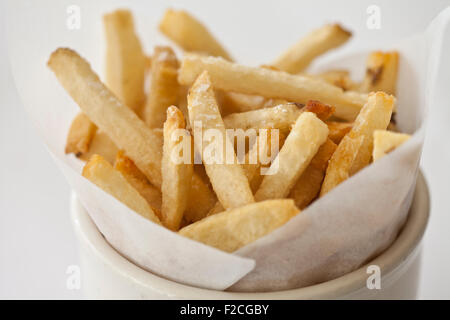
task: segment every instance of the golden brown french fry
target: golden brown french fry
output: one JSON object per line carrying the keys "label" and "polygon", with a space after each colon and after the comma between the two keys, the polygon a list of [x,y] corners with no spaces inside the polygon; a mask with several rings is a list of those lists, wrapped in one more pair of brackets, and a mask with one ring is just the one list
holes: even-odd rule
{"label": "golden brown french fry", "polygon": [[161,169],[162,145],[158,143],[158,135],[153,131],[127,107],[104,85],[93,71],[88,63],[73,50],[65,48],[58,48],[50,57],[48,64],[55,74],[59,81],[86,115],[96,124],[98,128],[107,133],[116,146],[124,150],[154,186],[161,187]]}
{"label": "golden brown french fry", "polygon": [[395,95],[398,69],[398,61],[399,57],[398,52],[394,51],[390,52],[385,52],[377,51],[371,53],[368,58],[365,77],[360,87],[360,92],[366,92],[383,91],[389,94]]}
{"label": "golden brown french fry", "polygon": [[117,10],[103,16],[103,20],[106,38],[106,84],[111,91],[126,105],[138,113],[145,100],[144,86],[146,65],[146,57],[142,49],[141,43],[136,34],[134,28],[133,16],[129,10]]}
{"label": "golden brown french fry", "polygon": [[178,65],[178,61],[174,52],[170,47],[164,47],[156,46],[152,57],[151,80],[150,89],[146,104],[143,113],[144,120],[150,128],[162,128],[166,117],[166,111],[169,106],[174,105],[178,102],[179,86],[177,79]]}
{"label": "golden brown french fry", "polygon": [[[249,183],[241,167],[237,162],[233,147],[226,134],[225,127],[216,102],[214,92],[207,71],[200,75],[191,88],[188,97],[188,107],[191,126],[195,131],[200,123],[203,132],[216,133],[220,136],[208,139],[197,139],[194,135],[194,143],[196,148],[201,154],[204,165],[214,190],[219,200],[226,209],[238,207],[250,203],[255,202],[250,188]],[[206,151],[211,150],[212,147],[217,154],[217,157]],[[223,141],[217,141],[213,138],[221,139]]]}
{"label": "golden brown french fry", "polygon": [[395,111],[394,111],[392,115],[391,121],[388,126],[387,130],[388,130],[392,132],[399,132],[399,130],[396,124],[393,120],[396,114]]}
{"label": "golden brown french fry", "polygon": [[182,143],[182,139],[189,139],[189,144],[191,140],[189,132],[185,130],[186,126],[182,112],[174,106],[170,106],[167,110],[167,119],[164,124],[164,140],[162,166],[162,220],[165,226],[172,230],[178,230],[183,217],[183,214],[186,208],[191,185],[193,170],[193,162],[189,154],[189,162],[176,163],[172,157],[172,153],[174,153],[178,144]]}
{"label": "golden brown french fry", "polygon": [[[259,186],[258,181],[261,182],[259,179],[255,179],[259,174],[258,170],[262,167],[270,166],[270,164],[276,156],[279,150],[272,144],[280,143],[279,136],[279,132],[269,129],[265,129],[266,131],[264,133],[261,131],[255,143],[246,155],[245,161],[242,165],[244,172],[250,183],[251,189],[255,193]],[[265,159],[263,157],[264,155]]]}
{"label": "golden brown french fry", "polygon": [[203,24],[184,10],[167,9],[159,26],[160,31],[186,51],[199,52],[214,56],[219,56],[231,61],[232,59],[226,51]]}
{"label": "golden brown french fry", "polygon": [[84,161],[88,161],[95,153],[101,156],[105,159],[110,163],[114,163],[117,154],[119,150],[106,133],[102,131],[97,130],[97,131],[90,144],[88,152],[82,154],[79,158]]}
{"label": "golden brown french fry", "polygon": [[152,58],[149,56],[145,56],[145,71],[148,72],[151,70]]}
{"label": "golden brown french fry", "polygon": [[302,112],[301,108],[297,105],[293,103],[279,105],[271,108],[261,109],[239,113],[234,113],[227,116],[223,119],[226,128],[238,128],[246,130],[252,128],[252,129],[267,128],[276,128],[287,133],[291,128],[291,127]]}
{"label": "golden brown french fry", "polygon": [[329,134],[328,136],[335,144],[339,144],[340,142],[347,133],[352,129],[353,125],[353,123],[343,122],[330,121],[326,121],[329,130]]}
{"label": "golden brown french fry", "polygon": [[206,217],[208,213],[217,201],[217,197],[205,181],[203,181],[201,177],[195,173],[194,173],[192,177],[192,185],[190,189],[189,198],[187,206],[184,215],[184,219],[189,223],[198,221]]}
{"label": "golden brown french fry", "polygon": [[[48,65],[54,72],[60,82],[80,107],[101,130],[108,133],[111,140],[127,154],[155,187],[161,187],[161,166],[163,141],[160,129],[151,129],[128,108],[119,101],[101,82],[98,77],[91,69],[88,63],[71,49],[59,48],[51,55]],[[217,201],[215,195],[201,179],[194,175],[192,180],[192,184],[190,200],[185,214],[190,221],[203,218]]]}
{"label": "golden brown french fry", "polygon": [[270,200],[251,204],[213,215],[181,229],[178,234],[227,252],[233,252],[242,247],[270,233],[284,224],[300,212],[295,206],[292,199],[280,199],[276,200]]}
{"label": "golden brown french fry", "polygon": [[373,154],[373,162],[379,159],[395,149],[402,144],[408,140],[411,136],[407,134],[397,133],[389,131],[383,130],[375,130],[373,134],[374,141]]}
{"label": "golden brown french fry", "polygon": [[306,111],[315,113],[318,118],[322,120],[328,119],[334,112],[335,108],[333,107],[311,99],[306,105],[291,103],[279,105],[269,108],[265,108],[252,111],[238,113],[234,113],[224,117],[224,123],[227,128],[240,128],[246,130],[252,128],[252,129],[267,128],[274,128],[278,129],[283,133],[288,133],[300,114]]}
{"label": "golden brown french fry", "polygon": [[288,197],[294,199],[296,206],[302,210],[308,206],[319,194],[329,160],[337,147],[335,143],[329,139],[319,148],[319,149],[309,165],[297,181],[291,191]]}
{"label": "golden brown french fry", "polygon": [[186,122],[186,126],[189,130],[190,129],[190,125],[189,121],[187,105],[187,96],[189,89],[189,87],[183,86],[178,85],[179,90],[178,95],[178,101],[176,105],[177,105],[181,112],[182,112]]}
{"label": "golden brown french fry", "polygon": [[330,160],[322,187],[321,192],[322,196],[367,165],[371,159],[373,148],[373,133],[376,129],[381,130],[387,129],[395,102],[395,98],[383,92],[378,92],[369,94],[368,100],[355,121],[353,127],[340,143],[337,149]]}
{"label": "golden brown french fry", "polygon": [[79,112],[72,122],[67,138],[65,150],[66,154],[70,153],[74,153],[77,158],[88,152],[91,143],[97,129],[97,128],[89,119],[84,113]]}
{"label": "golden brown french fry", "polygon": [[124,152],[121,149],[117,154],[114,165],[114,168],[121,173],[131,186],[135,188],[139,193],[148,203],[152,208],[154,212],[158,217],[161,221],[161,210],[162,196],[161,191],[152,185],[150,183],[143,173],[139,170],[131,159],[126,156]]}
{"label": "golden brown french fry", "polygon": [[299,116],[279,153],[269,168],[269,174],[264,177],[260,186],[255,195],[255,199],[259,201],[286,197],[298,179],[307,167],[321,145],[326,141],[328,133],[328,128],[316,115],[310,112],[304,112]]}
{"label": "golden brown french fry", "polygon": [[122,175],[122,174],[113,168],[112,165],[99,155],[94,155],[86,164],[83,169],[82,175],[102,189],[106,192],[110,194],[130,208],[144,217],[156,223],[160,224],[159,220],[147,202],[127,181]]}
{"label": "golden brown french fry", "polygon": [[320,120],[324,121],[331,117],[334,113],[335,111],[335,107],[328,105],[325,104],[319,101],[313,100],[309,100],[303,109],[303,111],[310,112],[314,113]]}
{"label": "golden brown french fry", "polygon": [[[257,168],[253,174],[249,180],[251,188],[254,193],[258,190],[267,171],[275,158],[278,154],[279,150],[283,147],[285,141],[288,133],[283,133],[276,129],[274,130],[269,130],[269,134],[265,140],[261,134],[258,138],[259,148],[259,159],[257,164]],[[244,164],[243,166],[244,170],[248,170]],[[261,160],[261,155],[265,157],[264,162],[262,158]],[[255,150],[249,150],[253,152]],[[248,154],[250,157],[251,153]],[[278,135],[278,139],[276,138]]]}
{"label": "golden brown french fry", "polygon": [[[327,171],[326,170],[324,181],[321,188],[320,196],[326,195],[325,194],[340,183],[349,178],[352,166],[356,159],[358,154],[358,152],[364,143],[365,136],[359,136],[352,138],[346,134],[338,146],[337,150],[333,154],[328,164]],[[333,162],[333,167],[330,167],[332,160]],[[339,150],[339,153],[336,152]]]}
{"label": "golden brown french fry", "polygon": [[[245,161],[242,165],[243,170],[250,184],[252,192],[254,192],[258,189],[263,177],[258,171],[263,166],[268,166],[277,154],[278,150],[274,150],[272,147],[272,143],[280,143],[276,136],[272,138],[272,134],[278,134],[278,132],[273,132],[269,129],[265,129],[267,134],[260,134],[252,147],[246,155]],[[217,202],[215,206],[212,208],[208,214],[208,216],[221,212],[225,210],[221,203]],[[268,159],[261,159],[261,155],[265,155]]]}
{"label": "golden brown french fry", "polygon": [[322,27],[311,32],[291,47],[276,60],[271,64],[278,69],[291,73],[298,73],[304,70],[315,58],[332,49],[336,48],[346,42],[351,37],[351,33],[338,24],[330,24]]}
{"label": "golden brown french fry", "polygon": [[318,100],[326,104],[332,105],[336,108],[335,116],[349,121],[353,121],[366,101],[368,95],[350,91],[345,92],[341,89],[322,80],[314,79],[299,75],[291,75],[284,72],[280,72],[262,68],[248,67],[232,63],[220,58],[214,57],[203,57],[191,54],[185,56],[179,71],[178,79],[181,84],[186,85],[192,84],[198,76],[204,70],[208,71],[215,88],[223,90],[259,95],[272,98],[280,98],[301,103],[305,103],[312,99]]}

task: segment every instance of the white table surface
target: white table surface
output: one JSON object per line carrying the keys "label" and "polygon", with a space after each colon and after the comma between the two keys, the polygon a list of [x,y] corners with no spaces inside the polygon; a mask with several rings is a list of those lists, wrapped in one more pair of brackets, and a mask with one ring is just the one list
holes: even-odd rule
{"label": "white table surface", "polygon": [[[58,170],[30,122],[19,100],[9,68],[2,26],[0,23],[0,155],[0,298],[78,299],[82,297],[81,291],[67,289],[66,283],[68,266],[78,264],[76,243],[69,217],[69,205],[70,189],[63,176]],[[450,102],[445,101],[431,111],[430,119],[422,163],[422,168],[429,183],[432,200],[431,220],[424,240],[423,264],[420,293],[420,298],[450,299],[450,293],[450,156]],[[376,1],[344,1],[345,5],[338,5],[333,1],[316,1],[307,8],[314,12],[310,7],[320,8],[325,16],[336,12],[339,21],[345,21],[345,6],[356,5],[361,8],[361,24],[365,24],[366,14],[365,10],[369,4],[378,4],[382,10],[384,27],[390,27],[398,16],[407,16],[406,22],[398,25],[390,41],[424,30],[429,21],[443,8],[450,5],[450,1],[429,1]],[[273,1],[271,5],[277,19],[285,15],[292,16],[291,6],[302,6],[291,1]],[[191,12],[217,10],[211,2],[190,1]],[[154,5],[186,6],[186,1],[159,1]],[[442,88],[450,88],[450,75],[442,83]],[[306,13],[302,19],[314,22],[314,16]],[[254,17],[255,24],[263,22],[256,13]],[[253,27],[251,31],[257,33],[257,27]],[[363,35],[372,31],[362,30]],[[248,6],[257,4],[254,0]],[[75,4],[82,1],[69,1]]]}

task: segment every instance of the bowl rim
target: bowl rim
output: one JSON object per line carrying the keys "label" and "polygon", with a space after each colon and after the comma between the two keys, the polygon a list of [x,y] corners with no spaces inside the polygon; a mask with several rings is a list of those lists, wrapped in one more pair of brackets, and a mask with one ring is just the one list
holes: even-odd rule
{"label": "bowl rim", "polygon": [[429,190],[425,179],[421,171],[419,170],[413,199],[408,217],[399,235],[391,246],[375,258],[358,269],[335,279],[302,288],[268,292],[257,292],[253,293],[220,291],[195,287],[175,282],[151,273],[134,264],[121,255],[110,245],[99,231],[85,209],[81,204],[74,193],[72,194],[71,209],[71,217],[78,240],[83,242],[102,262],[110,267],[121,276],[138,285],[154,292],[160,292],[168,297],[179,298],[188,297],[192,299],[247,299],[251,300],[264,299],[309,299],[342,297],[365,287],[368,275],[366,271],[367,265],[379,265],[383,277],[387,276],[397,268],[411,256],[422,240],[429,218],[430,205]]}

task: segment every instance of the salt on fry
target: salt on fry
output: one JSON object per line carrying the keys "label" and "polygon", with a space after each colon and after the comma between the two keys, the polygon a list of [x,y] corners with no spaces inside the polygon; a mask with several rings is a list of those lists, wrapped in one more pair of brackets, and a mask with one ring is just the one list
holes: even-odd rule
{"label": "salt on fry", "polygon": [[343,138],[330,160],[322,187],[321,192],[321,197],[342,182],[369,164],[372,155],[373,147],[373,132],[376,130],[382,130],[386,129],[390,121],[395,102],[395,98],[383,92],[370,93],[367,102],[356,119],[352,128],[348,134]]}
{"label": "salt on fry", "polygon": [[332,85],[322,80],[314,79],[299,75],[291,75],[284,72],[275,71],[263,68],[248,67],[232,63],[220,58],[214,57],[204,57],[190,54],[185,56],[179,71],[178,79],[181,84],[186,85],[192,84],[195,80],[204,70],[208,71],[212,82],[215,88],[223,90],[258,95],[271,98],[279,98],[300,103],[307,103],[311,98],[336,107],[335,116],[348,121],[353,121],[366,101],[367,95],[356,92],[348,91],[344,92],[342,89]]}
{"label": "salt on fry", "polygon": [[318,101],[313,100],[309,100],[306,105],[293,103],[282,104],[274,107],[239,113],[234,113],[224,117],[224,123],[227,128],[253,129],[266,128],[274,128],[278,129],[283,133],[289,132],[301,113],[306,111],[315,113],[318,118],[322,120],[326,120],[332,115],[335,110],[333,106],[326,105]]}
{"label": "salt on fry", "polygon": [[186,128],[185,120],[181,111],[174,106],[170,106],[167,110],[167,119],[164,124],[164,138],[162,168],[162,217],[163,224],[168,228],[172,230],[178,230],[183,217],[188,201],[193,171],[193,163],[189,155],[189,162],[176,163],[172,158],[172,154],[176,151],[177,145],[181,144],[183,139],[189,139],[190,144],[190,135]]}
{"label": "salt on fry", "polygon": [[122,174],[113,168],[112,165],[99,155],[94,155],[86,164],[83,169],[82,175],[103,190],[111,195],[142,216],[158,224],[161,223],[145,199],[139,194],[137,190],[132,187],[122,175]]}
{"label": "salt on fry", "polygon": [[285,224],[289,220],[300,212],[296,207],[292,199],[278,199],[254,203],[213,215],[181,229],[178,234],[186,237],[227,252],[233,252],[242,247],[266,235]]}
{"label": "salt on fry", "polygon": [[166,111],[169,106],[174,105],[178,102],[179,86],[177,79],[178,65],[178,61],[174,52],[170,47],[164,47],[156,46],[152,58],[151,79],[150,90],[143,112],[143,116],[145,121],[150,128],[162,128],[166,117]]}
{"label": "salt on fry", "polygon": [[[197,139],[194,135],[194,143],[196,148],[200,153],[207,173],[210,179],[214,190],[219,200],[226,209],[237,207],[254,202],[253,195],[250,188],[249,183],[241,167],[237,162],[233,147],[226,134],[225,127],[218,108],[210,79],[207,72],[203,72],[198,78],[190,89],[188,97],[188,108],[191,127],[195,130],[196,126],[196,122],[201,124],[203,132],[212,129],[220,135],[222,141],[215,141],[220,137],[212,137],[207,141],[201,141],[206,139]],[[212,148],[219,156],[215,158],[210,153],[204,152]]]}
{"label": "salt on fry", "polygon": [[287,133],[302,112],[300,107],[292,103],[289,104],[283,104],[271,108],[267,108],[251,111],[230,114],[223,119],[224,123],[227,128],[239,128],[245,130],[252,128],[252,129],[267,128],[276,128]]}
{"label": "salt on fry", "polygon": [[309,164],[321,145],[326,141],[328,133],[328,128],[316,115],[310,112],[304,112],[299,117],[274,161],[269,168],[269,174],[265,175],[261,184],[255,195],[255,199],[259,201],[271,199],[283,198],[287,196],[294,185]]}

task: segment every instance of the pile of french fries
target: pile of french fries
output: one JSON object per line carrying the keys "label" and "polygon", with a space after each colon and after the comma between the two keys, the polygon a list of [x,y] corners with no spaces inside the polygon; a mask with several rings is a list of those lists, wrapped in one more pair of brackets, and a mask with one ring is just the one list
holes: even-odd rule
{"label": "pile of french fries", "polygon": [[[360,170],[392,151],[408,139],[409,135],[397,133],[393,119],[398,61],[398,52],[373,52],[368,57],[366,75],[361,82],[353,81],[347,70],[332,70],[319,74],[306,73],[307,68],[315,58],[342,45],[351,37],[351,33],[338,24],[323,26],[307,35],[272,62],[259,67],[239,65],[202,23],[185,11],[168,9],[159,26],[160,31],[186,53],[180,61],[170,46],[156,46],[151,57],[145,54],[134,27],[133,16],[128,10],[119,10],[106,14],[103,19],[106,37],[106,71],[104,83],[80,55],[71,49],[59,48],[51,54],[48,65],[62,85],[81,109],[73,121],[67,137],[66,152],[86,161],[82,175],[144,217],[184,236],[228,252],[232,252],[273,231]],[[244,150],[237,150],[233,142],[240,137],[230,137],[229,132],[243,132]],[[207,138],[207,132],[213,128],[216,134],[215,139]],[[217,161],[217,155],[226,156],[227,161]],[[186,161],[175,161],[174,153]],[[253,137],[245,134],[250,131],[259,133]]]}

